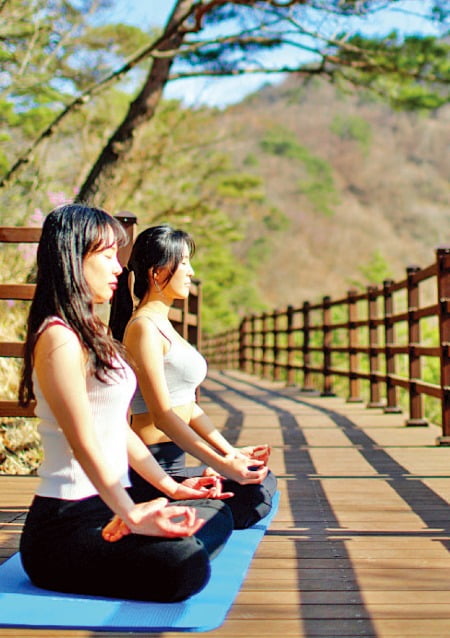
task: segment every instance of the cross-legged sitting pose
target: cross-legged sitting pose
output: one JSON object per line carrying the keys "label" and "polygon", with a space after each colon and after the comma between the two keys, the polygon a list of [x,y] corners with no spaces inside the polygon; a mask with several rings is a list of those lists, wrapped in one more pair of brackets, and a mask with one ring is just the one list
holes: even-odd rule
{"label": "cross-legged sitting pose", "polygon": [[[166,225],[159,225],[145,230],[139,234],[134,244],[128,264],[131,283],[122,275],[120,289],[114,303],[111,322],[112,329],[117,338],[121,338],[134,363],[139,386],[132,403],[132,426],[167,472],[179,480],[191,475],[219,475],[225,478],[223,488],[235,494],[226,502],[233,514],[235,528],[245,528],[255,523],[270,511],[273,494],[276,490],[276,479],[267,466],[270,450],[267,444],[238,449],[231,445],[220,433],[196,401],[196,389],[206,376],[206,363],[201,354],[178,334],[168,318],[170,308],[175,299],[187,298],[193,273],[190,259],[194,250],[194,242],[189,234]],[[131,472],[132,487],[138,495],[145,486],[137,473]],[[194,468],[186,468],[185,451],[201,461],[205,465]],[[128,289],[129,283],[138,302],[132,315],[132,298]],[[129,318],[124,334],[123,328]]]}
{"label": "cross-legged sitting pose", "polygon": [[[222,497],[220,481],[194,478],[181,483],[174,480],[161,468],[128,423],[128,407],[136,386],[135,375],[124,359],[122,346],[114,340],[96,313],[95,304],[111,300],[121,270],[116,251],[126,238],[119,222],[102,210],[81,205],[70,204],[53,210],[45,219],[37,254],[38,268],[36,291],[30,310],[19,399],[24,406],[35,397],[45,457],[39,471],[40,483],[29,511],[21,538],[20,549],[23,566],[33,583],[44,588],[64,592],[157,601],[179,601],[202,589],[209,579],[211,558],[222,548],[232,530],[232,516]],[[139,502],[130,497],[129,466],[150,485],[151,500]]]}

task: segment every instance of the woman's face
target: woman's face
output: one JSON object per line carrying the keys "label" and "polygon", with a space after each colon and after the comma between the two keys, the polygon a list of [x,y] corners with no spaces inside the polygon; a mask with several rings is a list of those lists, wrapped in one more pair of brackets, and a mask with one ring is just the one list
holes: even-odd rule
{"label": "woman's face", "polygon": [[[187,245],[185,244],[183,252],[183,256],[175,272],[167,284],[163,289],[164,291],[164,295],[169,296],[174,299],[183,299],[188,297],[192,278],[194,274],[194,271],[191,265],[189,249]],[[157,282],[161,285],[168,273],[168,268],[162,268],[157,275]]]}
{"label": "woman's face", "polygon": [[83,260],[83,273],[86,281],[92,294],[92,299],[94,303],[103,303],[110,300],[114,293],[117,287],[117,279],[122,270],[122,268],[117,258],[117,245],[111,230],[110,241],[102,245],[94,252],[87,253]]}

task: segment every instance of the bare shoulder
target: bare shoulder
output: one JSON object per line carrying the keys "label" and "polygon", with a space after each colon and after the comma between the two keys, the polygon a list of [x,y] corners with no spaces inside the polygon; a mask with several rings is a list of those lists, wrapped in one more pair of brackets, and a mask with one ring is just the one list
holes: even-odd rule
{"label": "bare shoulder", "polygon": [[140,338],[144,337],[149,339],[160,338],[160,333],[154,321],[146,315],[136,315],[131,319],[126,328],[124,338],[124,342],[130,339]]}
{"label": "bare shoulder", "polygon": [[35,348],[35,356],[43,355],[48,356],[57,351],[63,351],[69,356],[80,356],[83,350],[79,340],[74,331],[69,327],[60,322],[53,322],[48,324],[42,331],[38,338]]}
{"label": "bare shoulder", "polygon": [[156,325],[150,318],[144,315],[136,315],[129,323],[126,329],[123,340],[124,345],[128,350],[136,361],[148,358],[150,352],[153,357],[164,353],[164,349],[163,338]]}

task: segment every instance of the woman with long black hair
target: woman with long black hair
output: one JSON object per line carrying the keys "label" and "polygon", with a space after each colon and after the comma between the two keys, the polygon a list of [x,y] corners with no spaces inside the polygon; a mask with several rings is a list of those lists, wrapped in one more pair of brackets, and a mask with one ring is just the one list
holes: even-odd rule
{"label": "woman with long black hair", "polygon": [[[270,511],[273,497],[276,490],[276,478],[267,467],[270,451],[268,444],[239,448],[232,446],[218,430],[196,400],[196,389],[204,379],[207,365],[201,354],[177,333],[169,319],[169,310],[174,300],[188,298],[192,275],[191,258],[194,252],[194,241],[187,232],[163,224],[143,230],[136,238],[128,264],[130,283],[125,270],[121,278],[121,285],[113,304],[111,327],[117,338],[121,338],[134,363],[138,382],[138,389],[132,402],[132,426],[161,465],[170,474],[180,480],[188,476],[209,476],[224,477],[223,488],[234,495],[226,502],[232,512],[235,528],[246,528],[257,522]],[[203,465],[195,468],[186,468],[185,451],[202,461]],[[144,486],[141,477],[134,471],[130,474],[135,494]],[[137,302],[134,312],[129,282]]]}

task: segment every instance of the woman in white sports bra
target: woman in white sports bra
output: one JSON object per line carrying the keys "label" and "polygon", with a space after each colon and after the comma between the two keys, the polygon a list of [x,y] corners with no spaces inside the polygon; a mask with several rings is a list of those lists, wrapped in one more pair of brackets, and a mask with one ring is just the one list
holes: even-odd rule
{"label": "woman in white sports bra", "polygon": [[[95,304],[110,301],[122,269],[117,259],[117,247],[125,242],[126,236],[120,223],[104,211],[79,204],[70,204],[56,209],[45,218],[37,255],[38,268],[36,289],[29,316],[19,399],[23,406],[36,399],[35,413],[39,418],[45,459],[39,469],[40,481],[26,520],[20,543],[21,559],[26,572],[34,584],[47,589],[73,593],[170,602],[184,599],[202,588],[210,578],[210,558],[222,548],[233,528],[231,513],[223,501],[204,498],[221,494],[199,481],[181,484],[164,472],[128,424],[128,408],[137,384],[134,373],[123,357],[123,348],[110,335],[95,310]],[[131,496],[128,469],[131,465],[149,487],[149,498],[138,500]]]}
{"label": "woman in white sports bra", "polygon": [[[206,363],[201,354],[179,335],[168,318],[170,308],[175,299],[184,299],[188,296],[193,272],[190,260],[194,250],[194,242],[188,233],[163,224],[146,229],[136,239],[128,264],[130,283],[124,271],[117,295],[114,300],[110,324],[114,335],[123,342],[134,364],[138,382],[138,389],[132,402],[132,426],[164,469],[178,480],[195,475],[219,475],[225,478],[222,489],[233,492],[234,496],[226,501],[233,514],[235,528],[244,528],[253,524],[268,513],[276,487],[276,479],[267,466],[270,450],[268,445],[237,449],[223,437],[196,401],[196,389],[206,376]],[[185,451],[201,461],[205,465],[195,468],[186,468]],[[131,471],[132,484],[138,495],[145,486],[137,475]],[[128,289],[130,285],[138,301],[136,309],[132,313],[132,301]]]}

